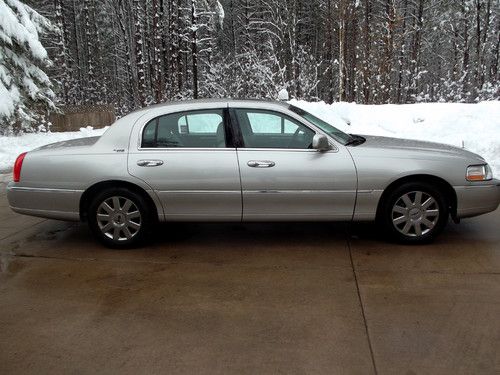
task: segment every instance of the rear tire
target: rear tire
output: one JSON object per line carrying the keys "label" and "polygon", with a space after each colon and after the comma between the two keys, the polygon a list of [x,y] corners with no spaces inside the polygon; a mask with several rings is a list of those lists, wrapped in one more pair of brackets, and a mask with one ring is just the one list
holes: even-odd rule
{"label": "rear tire", "polygon": [[431,184],[423,182],[409,182],[401,185],[389,193],[382,204],[378,219],[385,233],[397,241],[410,244],[425,243],[431,242],[444,228],[448,220],[449,212],[449,206],[445,196],[441,190]]}
{"label": "rear tire", "polygon": [[89,226],[96,238],[107,247],[119,249],[136,247],[143,243],[152,225],[152,213],[147,201],[143,196],[133,191],[126,188],[111,188],[100,192],[90,203],[87,214]]}

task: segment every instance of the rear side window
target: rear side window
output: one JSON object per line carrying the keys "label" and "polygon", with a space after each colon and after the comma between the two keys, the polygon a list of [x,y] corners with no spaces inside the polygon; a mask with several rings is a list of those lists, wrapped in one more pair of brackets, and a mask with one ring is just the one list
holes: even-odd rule
{"label": "rear side window", "polygon": [[222,109],[214,109],[216,110],[181,112],[165,115],[154,119],[147,123],[143,130],[141,148],[222,148],[226,147],[226,139],[224,125],[224,114]]}
{"label": "rear side window", "polygon": [[179,129],[179,133],[183,134],[198,133],[212,134],[216,134],[218,126],[222,121],[222,117],[221,114],[215,113],[204,113],[200,114],[194,113],[181,116],[178,121]]}

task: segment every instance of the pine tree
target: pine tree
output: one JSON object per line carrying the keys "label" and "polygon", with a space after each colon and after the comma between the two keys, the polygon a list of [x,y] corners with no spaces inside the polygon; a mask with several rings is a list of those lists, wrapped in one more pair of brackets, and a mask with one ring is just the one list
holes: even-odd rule
{"label": "pine tree", "polygon": [[16,132],[37,126],[35,121],[40,118],[44,110],[54,110],[55,106],[53,102],[54,96],[51,82],[45,71],[51,64],[44,46],[40,43],[39,35],[56,29],[47,19],[25,4],[18,0],[0,0],[0,11],[2,18],[0,25],[0,98],[0,121],[8,126],[0,127],[0,133]]}

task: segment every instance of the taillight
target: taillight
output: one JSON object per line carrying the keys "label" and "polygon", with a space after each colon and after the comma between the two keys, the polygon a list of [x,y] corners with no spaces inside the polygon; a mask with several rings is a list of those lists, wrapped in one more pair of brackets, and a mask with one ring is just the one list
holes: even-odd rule
{"label": "taillight", "polygon": [[25,153],[21,153],[17,158],[14,165],[13,172],[13,181],[15,182],[19,182],[20,180],[21,169],[22,167],[23,161],[27,153],[28,152],[23,152]]}

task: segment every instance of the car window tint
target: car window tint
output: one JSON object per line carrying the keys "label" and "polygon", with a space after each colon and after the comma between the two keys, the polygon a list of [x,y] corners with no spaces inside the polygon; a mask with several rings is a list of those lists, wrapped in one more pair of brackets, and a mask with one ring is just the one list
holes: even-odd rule
{"label": "car window tint", "polygon": [[260,110],[236,109],[235,111],[238,119],[245,147],[250,148],[278,148],[301,149],[308,149],[312,147],[312,142],[315,132],[291,118],[276,112]]}
{"label": "car window tint", "polygon": [[156,119],[148,123],[148,124],[145,128],[143,133],[142,146],[143,147],[155,147],[156,127],[157,122]]}
{"label": "car window tint", "polygon": [[285,119],[284,122],[284,133],[291,134],[295,133],[298,127],[299,126],[287,119]]}
{"label": "car window tint", "polygon": [[157,147],[182,147],[183,145],[180,138],[176,128],[177,128],[176,120],[175,116],[167,115],[158,118],[157,138],[156,139]]}
{"label": "car window tint", "polygon": [[249,123],[252,130],[252,133],[256,134],[275,133],[282,133],[282,117],[269,113],[258,113],[247,112]]}
{"label": "car window tint", "polygon": [[260,133],[262,134],[269,133],[267,134],[285,133],[292,134],[296,131],[298,126],[292,122],[290,120],[275,114],[269,113],[256,113],[248,112],[247,114],[252,131],[252,133],[256,134]]}
{"label": "car window tint", "polygon": [[226,147],[224,124],[223,115],[223,110],[215,110],[184,112],[165,115],[152,120],[145,126],[142,136],[142,147],[151,148],[217,148]]}
{"label": "car window tint", "polygon": [[[183,116],[179,120],[179,131],[182,133],[197,133],[216,134],[218,126],[222,121],[222,115],[215,113],[205,113],[201,114],[190,114]],[[180,131],[182,127],[183,131]]]}

